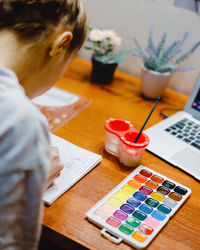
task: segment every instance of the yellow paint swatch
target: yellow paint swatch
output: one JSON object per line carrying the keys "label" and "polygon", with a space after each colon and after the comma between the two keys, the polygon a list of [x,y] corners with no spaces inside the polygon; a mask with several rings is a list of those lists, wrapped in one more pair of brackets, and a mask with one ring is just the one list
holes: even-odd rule
{"label": "yellow paint swatch", "polygon": [[121,190],[131,195],[135,192],[135,189],[134,189],[127,185],[128,186],[124,186],[120,189],[123,189]]}
{"label": "yellow paint swatch", "polygon": [[151,197],[158,201],[160,201],[164,200],[165,196],[160,193],[156,192],[155,192],[151,194]]}
{"label": "yellow paint swatch", "polygon": [[123,201],[127,200],[129,197],[130,196],[126,193],[121,191],[117,191],[119,192],[115,193],[115,196],[119,199]]}
{"label": "yellow paint swatch", "polygon": [[109,198],[107,202],[113,206],[116,207],[120,207],[123,203],[123,202],[115,197],[110,197],[112,198]]}

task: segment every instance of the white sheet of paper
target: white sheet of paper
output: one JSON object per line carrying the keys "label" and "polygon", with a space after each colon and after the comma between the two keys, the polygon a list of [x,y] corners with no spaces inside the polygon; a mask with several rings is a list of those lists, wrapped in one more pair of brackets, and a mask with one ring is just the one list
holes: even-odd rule
{"label": "white sheet of paper", "polygon": [[33,99],[33,102],[36,104],[43,106],[53,107],[57,107],[68,106],[76,102],[79,98],[78,96],[66,91],[64,91],[58,88],[54,87],[53,87],[44,94],[40,96]]}
{"label": "white sheet of paper", "polygon": [[54,185],[45,191],[43,198],[45,204],[49,205],[51,204],[66,191],[79,180],[85,175],[101,161],[102,156],[92,152],[79,147],[55,135],[51,134],[51,145],[59,148],[60,156],[61,160],[64,164],[64,168],[61,172],[61,175],[54,181]]}

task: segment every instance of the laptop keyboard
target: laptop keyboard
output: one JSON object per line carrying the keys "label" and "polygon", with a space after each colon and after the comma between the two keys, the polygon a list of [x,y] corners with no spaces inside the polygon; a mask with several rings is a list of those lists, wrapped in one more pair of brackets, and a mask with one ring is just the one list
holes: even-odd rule
{"label": "laptop keyboard", "polygon": [[186,118],[185,118],[165,129],[165,131],[179,139],[192,146],[200,150],[200,125]]}

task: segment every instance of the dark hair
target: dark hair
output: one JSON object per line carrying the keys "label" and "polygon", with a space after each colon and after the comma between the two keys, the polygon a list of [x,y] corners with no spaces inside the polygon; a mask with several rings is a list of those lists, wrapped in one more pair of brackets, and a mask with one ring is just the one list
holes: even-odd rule
{"label": "dark hair", "polygon": [[69,28],[73,34],[73,38],[68,49],[72,50],[80,48],[85,39],[86,33],[86,18],[85,11],[83,7],[82,0],[0,0],[0,30],[5,28],[13,30],[21,39],[25,40],[29,39],[30,40],[38,39],[44,33],[50,31],[57,25],[61,23]]}

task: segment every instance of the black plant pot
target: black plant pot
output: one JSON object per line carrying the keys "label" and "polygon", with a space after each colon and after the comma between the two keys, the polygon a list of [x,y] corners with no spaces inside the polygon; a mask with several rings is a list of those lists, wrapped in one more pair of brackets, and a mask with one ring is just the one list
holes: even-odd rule
{"label": "black plant pot", "polygon": [[92,59],[92,67],[91,82],[98,83],[102,83],[107,84],[111,82],[112,82],[113,78],[114,72],[118,64],[117,63],[105,64],[101,63],[103,62],[98,61],[93,58]]}

